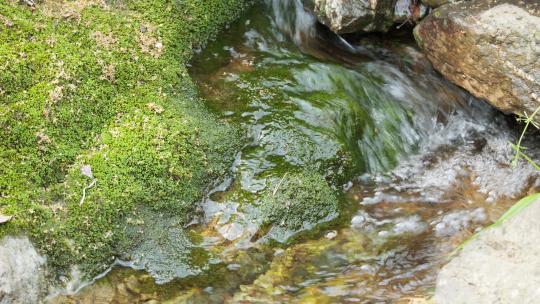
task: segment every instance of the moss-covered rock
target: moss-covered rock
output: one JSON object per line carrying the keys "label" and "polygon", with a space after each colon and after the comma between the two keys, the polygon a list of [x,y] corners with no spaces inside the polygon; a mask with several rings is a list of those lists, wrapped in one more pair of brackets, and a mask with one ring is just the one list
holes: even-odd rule
{"label": "moss-covered rock", "polygon": [[125,220],[137,216],[136,205],[173,215],[182,222],[189,217],[194,203],[200,199],[203,190],[227,169],[239,144],[239,136],[235,128],[217,120],[202,107],[184,65],[191,55],[193,46],[199,46],[216,34],[220,26],[234,19],[244,6],[244,0],[214,0],[162,1],[133,0],[122,2],[78,1],[42,1],[32,8],[14,1],[3,1],[0,7],[0,116],[0,212],[15,216],[11,222],[0,227],[0,236],[24,231],[30,234],[53,266],[67,267],[72,264],[81,264],[90,274],[104,269],[118,253],[117,244],[125,242]]}
{"label": "moss-covered rock", "polygon": [[325,179],[321,174],[314,172],[307,171],[305,172],[285,174],[281,179],[276,179],[272,181],[261,196],[261,214],[264,216],[263,223],[272,226],[270,230],[270,236],[280,241],[284,241],[291,235],[297,232],[310,229],[319,223],[326,222],[338,216],[340,210],[339,201],[334,190],[328,185]]}

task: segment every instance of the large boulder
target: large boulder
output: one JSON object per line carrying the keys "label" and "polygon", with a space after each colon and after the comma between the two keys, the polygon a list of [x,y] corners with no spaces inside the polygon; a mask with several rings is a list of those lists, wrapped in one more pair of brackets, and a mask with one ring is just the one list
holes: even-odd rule
{"label": "large boulder", "polygon": [[438,277],[435,298],[437,304],[453,303],[451,304],[469,303],[481,304],[486,303],[537,303],[540,296],[540,248],[540,220],[540,201],[533,201],[530,205],[499,225],[480,232],[478,236],[465,245],[459,255],[443,268]]}
{"label": "large boulder", "polygon": [[354,33],[387,32],[397,23],[402,23],[408,20],[417,20],[426,13],[427,7],[414,0],[305,0],[306,6],[313,11],[319,21],[330,28],[334,32],[339,34]]}
{"label": "large boulder", "polygon": [[535,0],[471,0],[443,5],[435,10],[417,26],[414,31],[416,40],[436,69],[448,79],[464,88],[477,97],[484,99],[506,113],[514,113],[520,115],[524,113],[531,114],[540,104],[540,2]]}

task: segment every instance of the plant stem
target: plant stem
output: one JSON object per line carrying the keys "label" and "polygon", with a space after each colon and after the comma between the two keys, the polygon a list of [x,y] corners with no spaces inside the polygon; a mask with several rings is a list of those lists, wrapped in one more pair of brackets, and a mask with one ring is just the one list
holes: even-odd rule
{"label": "plant stem", "polygon": [[540,107],[538,107],[532,114],[530,117],[527,117],[525,126],[516,145],[515,144],[514,148],[516,152],[514,159],[512,163],[514,167],[516,166],[520,156],[525,156],[525,154],[521,152],[521,144],[524,136],[527,130],[529,125],[536,115],[540,109]]}

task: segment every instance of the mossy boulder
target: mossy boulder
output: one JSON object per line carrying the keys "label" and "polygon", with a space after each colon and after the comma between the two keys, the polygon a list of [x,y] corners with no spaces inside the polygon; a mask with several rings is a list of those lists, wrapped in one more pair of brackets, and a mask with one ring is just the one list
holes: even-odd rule
{"label": "mossy boulder", "polygon": [[221,26],[236,18],[245,5],[243,0],[215,0],[159,1],[134,0],[125,2],[77,1],[41,1],[31,8],[16,1],[0,2],[0,66],[3,71],[0,76],[0,137],[0,213],[14,217],[11,221],[0,226],[0,237],[16,233],[28,233],[41,251],[47,255],[49,264],[58,269],[65,269],[74,264],[80,264],[87,274],[94,274],[107,268],[125,246],[129,219],[145,217],[138,210],[162,212],[174,217],[180,226],[190,218],[194,205],[201,197],[204,190],[229,167],[235,152],[240,146],[239,134],[235,127],[220,121],[206,110],[197,96],[196,88],[188,76],[185,65],[193,50],[215,35]]}

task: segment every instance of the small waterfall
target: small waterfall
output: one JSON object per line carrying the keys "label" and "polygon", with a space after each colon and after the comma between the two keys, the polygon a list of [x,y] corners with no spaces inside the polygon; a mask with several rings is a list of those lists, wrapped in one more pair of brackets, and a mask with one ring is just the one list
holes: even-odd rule
{"label": "small waterfall", "polygon": [[[207,221],[215,223],[215,239],[222,238],[242,248],[253,246],[256,242],[270,238],[284,243],[296,230],[269,236],[264,234],[278,230],[275,225],[264,231],[256,220],[260,217],[261,193],[270,183],[299,168],[321,172],[337,188],[335,176],[357,176],[343,188],[352,203],[351,217],[345,228],[328,234],[341,245],[331,245],[315,255],[309,264],[292,266],[295,272],[306,274],[298,278],[266,278],[277,284],[273,286],[282,296],[277,301],[287,301],[288,297],[315,289],[338,302],[345,299],[385,301],[424,291],[432,286],[439,266],[448,252],[476,229],[488,223],[535,184],[538,174],[524,164],[516,170],[509,167],[512,151],[507,143],[515,140],[515,132],[502,114],[443,79],[416,48],[413,39],[391,39],[371,36],[348,41],[320,25],[298,0],[268,0],[237,25],[233,34],[244,38],[217,41],[215,48],[196,59],[192,72],[212,106],[227,119],[239,123],[247,132],[251,142],[240,153],[233,170],[233,176],[214,191],[203,204]],[[316,248],[327,246],[329,239],[322,238],[297,245],[300,253],[312,244]],[[239,299],[257,289],[257,281],[245,293],[237,292]],[[228,51],[216,57],[215,50],[220,48]],[[363,247],[361,254],[354,250]],[[206,65],[219,69],[205,69]],[[296,254],[293,246],[289,254]]]}
{"label": "small waterfall", "polygon": [[[247,131],[249,143],[240,153],[229,182],[212,193],[203,205],[207,219],[220,218],[217,230],[226,240],[243,242],[244,246],[251,246],[251,239],[258,240],[261,226],[261,198],[269,186],[283,178],[284,173],[309,170],[323,175],[335,189],[355,175],[374,174],[390,170],[416,152],[432,136],[445,129],[449,122],[471,120],[492,114],[476,110],[481,104],[439,76],[418,50],[411,46],[412,41],[392,42],[374,37],[349,42],[344,46],[342,38],[317,25],[313,16],[304,9],[300,1],[270,0],[255,9],[260,14],[240,20],[232,31],[234,37],[218,41],[196,58],[192,72],[212,106],[227,119],[239,124]],[[299,231],[281,231],[279,235],[269,237],[283,242]]]}
{"label": "small waterfall", "polygon": [[372,56],[370,52],[361,47],[356,47],[352,45],[342,37],[333,33],[321,24],[318,24],[316,17],[304,5],[301,0],[269,0],[264,2],[267,9],[270,20],[270,30],[274,38],[278,41],[291,41],[300,49],[304,52],[319,58],[332,59],[339,58],[347,60],[350,59],[354,62],[359,58],[352,59],[350,55],[365,59]]}

